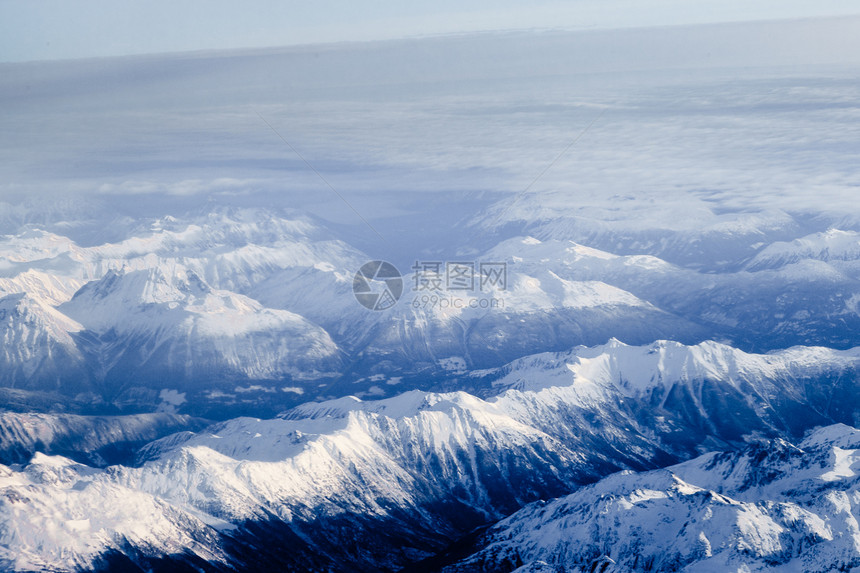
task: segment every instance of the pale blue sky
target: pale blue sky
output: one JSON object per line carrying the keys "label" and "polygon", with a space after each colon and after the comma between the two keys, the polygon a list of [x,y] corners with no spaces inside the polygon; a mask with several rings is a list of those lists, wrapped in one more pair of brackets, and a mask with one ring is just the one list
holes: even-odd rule
{"label": "pale blue sky", "polygon": [[0,62],[92,57],[199,50],[276,46],[347,41],[358,41],[489,30],[545,28],[580,29],[629,27],[860,14],[860,3],[855,0],[623,0],[530,1],[500,0],[440,0],[424,3],[383,0],[358,2],[346,0],[296,1],[250,0],[241,3],[225,0],[0,0]]}

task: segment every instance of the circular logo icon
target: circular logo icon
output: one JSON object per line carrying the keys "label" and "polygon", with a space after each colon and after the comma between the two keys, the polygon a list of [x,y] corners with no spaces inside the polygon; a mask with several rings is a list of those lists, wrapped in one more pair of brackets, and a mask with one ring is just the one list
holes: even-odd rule
{"label": "circular logo icon", "polygon": [[376,260],[366,263],[356,272],[353,282],[353,291],[356,299],[362,306],[375,311],[385,310],[392,307],[399,299],[403,290],[403,283],[401,274],[391,263]]}

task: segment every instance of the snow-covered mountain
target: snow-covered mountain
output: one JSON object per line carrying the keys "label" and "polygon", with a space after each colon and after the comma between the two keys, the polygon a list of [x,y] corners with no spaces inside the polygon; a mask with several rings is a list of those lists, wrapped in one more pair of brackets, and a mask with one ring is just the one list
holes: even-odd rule
{"label": "snow-covered mountain", "polygon": [[[723,272],[737,269],[765,245],[807,234],[808,222],[787,212],[777,203],[751,210],[715,208],[707,193],[698,193],[692,190],[668,197],[662,188],[641,189],[637,187],[628,189],[596,189],[589,193],[555,189],[503,199],[486,212],[476,217],[472,224],[488,230],[505,226],[515,233],[534,236],[544,241],[558,240],[571,241],[622,255],[648,255],[657,257],[684,268]],[[574,192],[579,201],[570,201]]]}
{"label": "snow-covered mountain", "polygon": [[[440,293],[448,304],[427,304],[419,291],[407,291],[399,304],[388,312],[371,312],[359,305],[352,294],[352,276],[367,257],[332,236],[307,217],[258,209],[217,209],[180,218],[168,216],[130,226],[122,241],[85,246],[52,232],[28,227],[0,242],[5,267],[0,289],[10,294],[22,292],[62,320],[79,325],[63,341],[80,362],[68,366],[78,381],[75,392],[92,391],[102,402],[145,412],[160,405],[159,392],[192,390],[205,381],[210,392],[200,413],[222,417],[217,411],[247,400],[260,404],[272,399],[271,391],[283,398],[276,407],[286,407],[295,394],[279,388],[295,388],[309,396],[369,392],[372,384],[350,389],[350,381],[380,375],[443,378],[453,369],[493,367],[540,350],[560,350],[578,344],[597,345],[616,335],[633,344],[669,337],[692,343],[707,337],[708,330],[600,278],[558,273],[555,266],[521,264],[533,244],[504,243],[488,254],[511,262],[503,289],[479,293],[494,305],[468,305],[477,299],[470,293]],[[70,388],[35,370],[25,385],[32,390],[67,392]],[[330,382],[342,375],[348,382],[328,387],[292,383],[296,380]],[[44,352],[25,339],[16,352],[38,357]],[[11,356],[8,371],[27,371],[22,357]],[[414,275],[404,275],[404,284],[412,284]],[[264,380],[264,394],[254,389]],[[199,402],[188,398],[185,409]]]}
{"label": "snow-covered mountain", "polygon": [[[313,569],[312,563],[338,570],[389,570],[433,553],[474,524],[497,519],[528,500],[558,494],[573,486],[575,470],[563,470],[577,460],[558,456],[567,449],[547,436],[492,411],[472,397],[452,395],[417,399],[408,395],[388,405],[395,410],[390,417],[359,410],[344,417],[324,416],[321,409],[300,419],[276,420],[236,419],[198,434],[184,433],[154,443],[144,452],[154,457],[138,468],[115,466],[99,472],[62,458],[37,455],[25,468],[4,470],[5,507],[0,511],[4,568],[16,570],[49,567],[66,570],[95,563],[113,551],[127,556],[145,569],[162,558],[175,564],[210,561],[212,568],[250,565],[243,553],[229,554],[231,543],[266,544],[257,524],[277,535],[287,554],[272,552],[259,556],[269,568]],[[112,506],[96,520],[84,519],[99,498]],[[100,532],[85,545],[77,541],[86,532]],[[135,516],[147,515],[143,525]]]}
{"label": "snow-covered mountain", "polygon": [[600,344],[617,334],[632,343],[639,344],[672,335],[685,342],[695,342],[705,337],[706,331],[696,325],[665,311],[623,290],[596,280],[587,281],[562,278],[550,270],[508,268],[507,288],[480,293],[441,292],[437,293],[408,292],[390,315],[375,322],[362,350],[362,363],[390,361],[406,371],[410,366],[445,367],[455,361],[463,369],[494,367],[539,350],[559,350],[580,344],[589,345]]}
{"label": "snow-covered mountain", "polygon": [[28,462],[36,452],[69,457],[90,465],[101,466],[113,463],[133,461],[137,448],[164,436],[185,430],[198,430],[206,425],[205,421],[182,415],[159,413],[118,416],[85,416],[70,414],[54,414],[2,412],[0,416],[0,462],[7,464]]}
{"label": "snow-covered mountain", "polygon": [[860,289],[860,278],[853,260],[801,257],[773,267],[752,265],[749,269],[714,273],[680,267],[652,255],[619,255],[568,240],[552,239],[541,241],[532,237],[516,237],[502,242],[487,253],[487,259],[505,261],[525,273],[536,273],[548,267],[565,280],[598,280],[624,290],[659,308],[706,330],[709,338],[731,340],[734,345],[750,350],[768,350],[798,345],[822,345],[846,348],[860,344],[860,315],[857,311],[857,294]]}
{"label": "snow-covered mountain", "polygon": [[[825,231],[798,238],[788,242],[775,242],[765,247],[747,263],[746,268],[753,271],[768,269],[779,268],[806,260],[815,260],[829,262],[842,261],[846,263],[860,261],[860,233],[833,228]],[[853,265],[849,268],[856,269],[858,265]],[[846,268],[847,264],[839,267]]]}
{"label": "snow-covered mountain", "polygon": [[342,273],[364,262],[360,253],[332,236],[305,216],[262,209],[213,208],[209,211],[191,213],[181,219],[170,215],[131,223],[123,240],[82,246],[69,238],[37,228],[26,227],[16,234],[6,236],[0,243],[0,259],[4,276],[13,277],[27,270],[41,271],[65,280],[87,281],[101,278],[112,270],[137,270],[181,264],[217,288],[243,293],[278,270],[293,268],[321,269]]}
{"label": "snow-covered mountain", "polygon": [[205,380],[214,388],[220,383],[242,380],[270,380],[315,378],[339,368],[339,349],[323,329],[290,311],[270,309],[245,296],[212,288],[195,273],[178,265],[171,268],[158,267],[121,274],[111,271],[102,279],[88,283],[68,302],[58,308],[67,315],[77,318],[97,341],[88,342],[88,350],[104,360],[98,365],[105,370],[105,381],[118,390],[124,383],[140,383],[148,379],[171,380],[181,384],[181,390],[190,382]]}
{"label": "snow-covered mountain", "polygon": [[523,394],[539,399],[516,398],[512,412],[567,442],[578,442],[580,448],[596,452],[612,448],[629,456],[627,464],[647,464],[670,456],[681,460],[705,449],[741,443],[758,435],[798,437],[811,426],[835,422],[853,423],[854,409],[860,398],[855,382],[858,363],[858,350],[838,351],[822,348],[797,348],[766,355],[748,354],[718,343],[707,342],[694,346],[662,341],[636,348],[613,340],[608,345],[555,354],[543,354],[524,358],[494,372],[477,374],[493,393],[503,392],[496,400],[505,402]]}
{"label": "snow-covered mountain", "polygon": [[[267,389],[288,398],[279,388],[295,388],[290,380],[324,379],[342,370],[342,351],[323,328],[288,308],[296,308],[320,319],[319,309],[337,303],[355,313],[364,311],[352,298],[351,290],[320,296],[321,285],[351,285],[351,272],[362,260],[358,252],[331,238],[305,218],[289,218],[259,209],[222,209],[189,216],[185,221],[168,216],[143,224],[130,225],[127,239],[85,247],[55,233],[29,228],[0,242],[4,278],[0,278],[0,293],[7,293],[4,328],[21,330],[23,321],[11,322],[24,308],[11,309],[24,292],[28,316],[45,315],[25,332],[7,334],[5,385],[35,392],[55,392],[73,396],[90,391],[96,412],[105,404],[147,411],[165,404],[158,395],[163,391],[181,393],[188,389],[212,393],[217,408],[249,399],[233,391],[237,388],[257,388],[253,381],[267,381]],[[242,293],[267,280],[278,285],[279,307],[269,308]],[[35,394],[28,397],[21,393],[15,400],[37,408],[46,400]],[[316,313],[301,302],[316,297]],[[284,407],[289,400],[268,408],[269,413]],[[202,412],[212,412],[204,403]],[[295,281],[284,277],[291,272]]]}
{"label": "snow-covered mountain", "polygon": [[56,390],[62,387],[73,394],[87,389],[89,380],[84,358],[76,344],[74,336],[85,328],[81,324],[25,293],[17,293],[0,298],[0,341],[0,385],[11,388]]}
{"label": "snow-covered mountain", "polygon": [[0,294],[4,295],[8,294],[25,293],[47,305],[55,307],[70,299],[77,290],[83,285],[83,281],[63,275],[47,273],[35,270],[28,270],[18,274],[11,278],[0,278]]}
{"label": "snow-covered mountain", "polygon": [[[136,464],[97,469],[41,453],[28,464],[4,469],[3,562],[8,569],[51,567],[66,570],[123,559],[141,568],[199,563],[214,571],[231,567],[332,568],[336,570],[391,570],[431,556],[474,528],[504,517],[530,502],[568,493],[613,471],[653,469],[696,456],[699,452],[773,439],[795,439],[815,424],[854,418],[859,401],[853,382],[859,352],[800,347],[769,355],[752,355],[710,341],[693,347],[665,341],[637,348],[613,341],[606,345],[525,357],[499,369],[470,373],[459,381],[484,397],[464,392],[436,393],[413,390],[392,398],[366,402],[353,397],[297,406],[275,419],[237,418],[197,431],[179,432],[142,447]],[[97,496],[126,499],[95,521],[87,517]],[[289,551],[252,556],[255,547],[278,540]],[[147,512],[146,529],[135,525],[134,514]],[[81,531],[100,533],[82,545]],[[187,549],[177,553],[177,539]]]}
{"label": "snow-covered mountain", "polygon": [[478,552],[440,570],[450,573],[582,571],[618,572],[671,571],[799,571],[809,572],[848,571],[860,566],[860,534],[857,529],[860,446],[860,431],[850,426],[836,425],[817,429],[796,445],[781,440],[754,444],[741,451],[709,453],[685,463],[646,473],[622,472],[557,500],[534,503],[492,527],[476,543]]}
{"label": "snow-covered mountain", "polygon": [[[845,349],[860,344],[859,276],[849,250],[797,247],[803,254],[776,264],[751,261],[747,268],[712,272],[678,266],[651,255],[620,255],[565,239],[507,238],[474,259],[506,264],[505,286],[465,292],[417,290],[416,274],[403,273],[404,293],[397,305],[384,312],[367,311],[353,298],[352,283],[356,270],[371,257],[342,242],[311,217],[286,211],[213,207],[203,212],[128,222],[122,240],[83,246],[55,232],[28,226],[0,241],[0,293],[21,295],[65,326],[52,326],[50,332],[65,332],[56,353],[34,338],[21,338],[14,351],[6,350],[7,373],[17,372],[17,388],[66,393],[94,392],[94,399],[126,409],[149,411],[161,406],[160,391],[183,391],[209,385],[203,405],[191,394],[178,410],[222,418],[240,412],[244,403],[266,416],[300,401],[299,397],[390,394],[408,387],[431,389],[463,370],[494,367],[537,352],[603,343],[613,337],[635,345],[668,338],[690,344],[714,338],[748,350],[824,344]],[[800,245],[815,241],[851,243],[851,232],[831,230],[817,238],[798,239]],[[58,363],[66,363],[77,385],[57,384]],[[759,249],[762,262],[788,248],[778,243]],[[404,380],[399,389],[372,383],[379,376]],[[45,401],[31,396],[32,407]]]}

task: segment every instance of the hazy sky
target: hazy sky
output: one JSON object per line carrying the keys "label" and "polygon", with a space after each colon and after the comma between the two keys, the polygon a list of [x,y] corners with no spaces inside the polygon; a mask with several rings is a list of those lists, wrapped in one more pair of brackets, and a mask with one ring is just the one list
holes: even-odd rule
{"label": "hazy sky", "polygon": [[855,0],[615,0],[536,1],[492,0],[440,0],[424,3],[383,0],[357,2],[350,0],[293,1],[247,0],[241,3],[227,0],[59,0],[0,0],[0,62],[90,57],[212,49],[273,46],[327,42],[383,39],[484,30],[543,28],[581,29],[626,27],[860,14],[860,3]]}

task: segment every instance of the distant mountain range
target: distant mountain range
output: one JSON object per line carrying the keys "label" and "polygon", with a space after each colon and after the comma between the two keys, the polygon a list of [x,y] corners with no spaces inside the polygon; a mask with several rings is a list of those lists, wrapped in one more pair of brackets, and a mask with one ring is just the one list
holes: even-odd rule
{"label": "distant mountain range", "polygon": [[[21,409],[42,408],[46,398],[71,412],[97,414],[144,412],[162,408],[218,419],[245,412],[271,415],[300,402],[319,397],[391,395],[410,388],[433,389],[459,371],[495,367],[536,352],[603,343],[613,337],[634,345],[669,338],[689,344],[715,338],[751,351],[812,343],[844,348],[859,344],[860,320],[856,304],[858,239],[850,232],[833,231],[763,248],[739,270],[715,273],[676,266],[650,255],[617,255],[568,241],[519,237],[505,240],[474,259],[505,265],[506,283],[486,292],[416,292],[413,269],[401,269],[406,287],[401,301],[389,311],[372,312],[359,305],[352,294],[352,276],[369,257],[341,241],[307,217],[257,209],[218,209],[181,220],[171,216],[129,226],[127,239],[84,247],[67,238],[31,227],[0,241],[4,277],[0,277],[0,331],[7,342],[1,355],[0,384],[18,391],[16,401]],[[185,395],[181,403],[165,403],[162,393]],[[492,300],[484,307],[467,303]]]}

